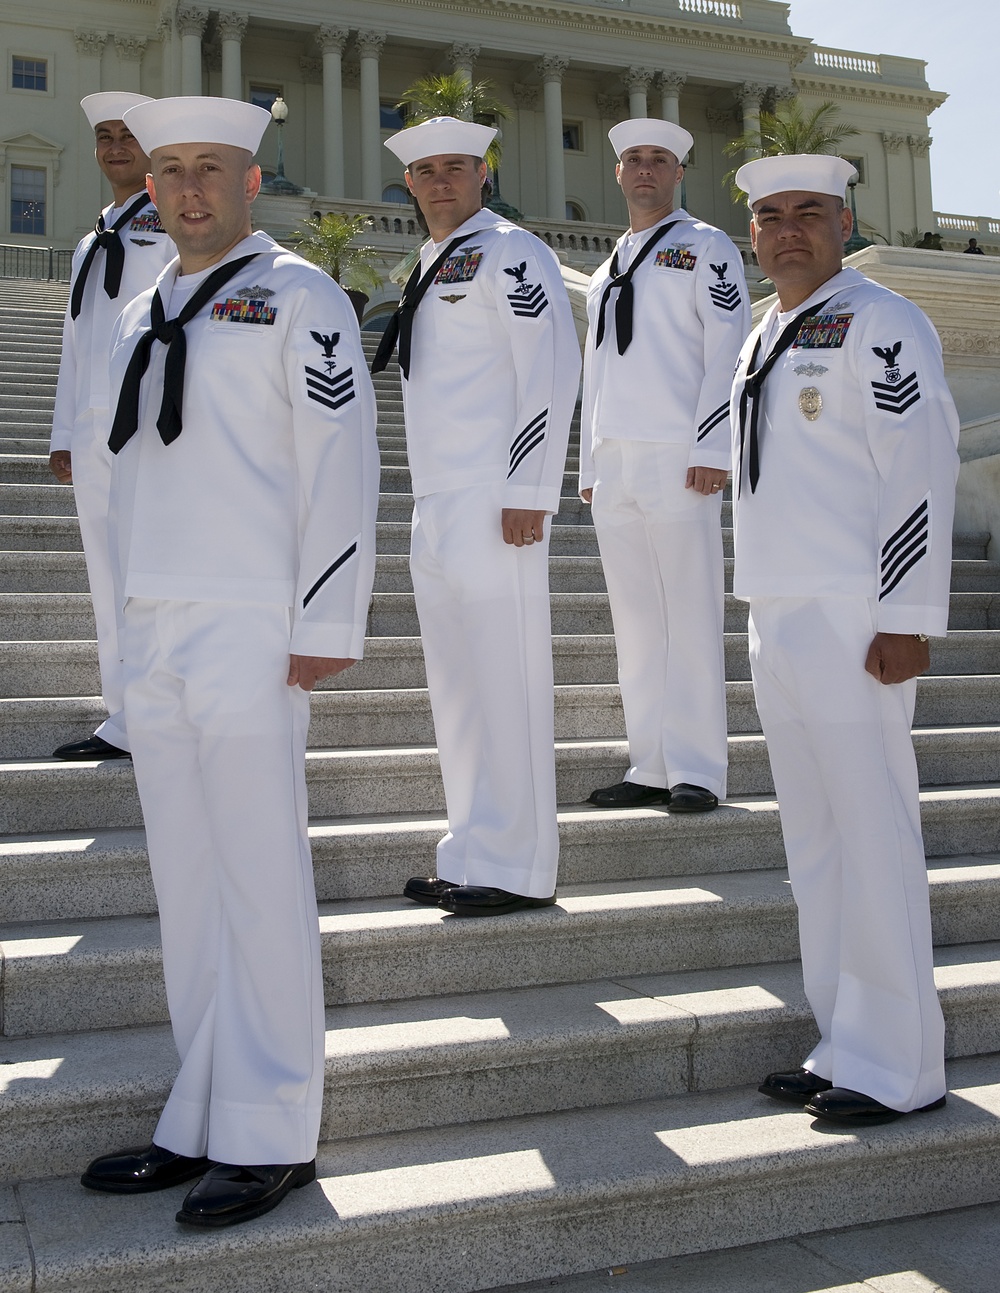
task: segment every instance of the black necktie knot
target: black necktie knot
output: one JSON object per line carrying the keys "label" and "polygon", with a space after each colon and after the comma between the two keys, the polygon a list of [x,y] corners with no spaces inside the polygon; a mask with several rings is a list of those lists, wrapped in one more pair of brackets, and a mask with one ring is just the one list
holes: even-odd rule
{"label": "black necktie knot", "polygon": [[79,315],[82,307],[85,284],[98,251],[105,252],[104,290],[110,299],[116,299],[119,293],[125,262],[125,251],[118,232],[141,210],[148,205],[149,199],[146,194],[142,194],[122,212],[109,230],[102,214],[95,225],[95,237],[88,248],[80,267],[72,289],[70,304],[71,318],[75,320]]}
{"label": "black necktie knot", "polygon": [[633,331],[634,291],[631,280],[639,266],[652,251],[655,246],[678,221],[674,219],[658,227],[634,257],[628,270],[620,271],[618,251],[614,253],[610,267],[610,277],[604,288],[600,303],[594,348],[601,348],[605,334],[605,314],[612,292],[617,289],[620,293],[615,303],[615,325],[617,350],[620,355],[624,355],[631,343]]}
{"label": "black necktie knot", "polygon": [[168,346],[173,342],[177,334],[182,329],[178,319],[165,320],[157,324],[151,329],[155,340],[159,341]]}

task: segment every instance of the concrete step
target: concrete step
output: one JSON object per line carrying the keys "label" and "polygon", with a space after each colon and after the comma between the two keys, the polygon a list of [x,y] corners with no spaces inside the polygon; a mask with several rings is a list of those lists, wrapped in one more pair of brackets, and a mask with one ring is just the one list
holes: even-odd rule
{"label": "concrete step", "polygon": [[0,516],[0,548],[4,551],[79,551],[83,548],[77,517],[65,516]]}
{"label": "concrete step", "polygon": [[[313,700],[309,740],[312,747],[378,748],[434,744],[435,735],[427,689],[390,687],[376,690],[340,690],[317,692]],[[0,759],[36,759],[45,755],[76,732],[89,733],[107,716],[99,697],[0,698]],[[932,676],[919,678],[914,723],[923,727],[948,726],[957,723],[1000,724],[1000,673],[963,676]],[[625,739],[625,722],[617,683],[556,685],[554,699],[556,740]],[[728,731],[736,735],[761,731],[750,681],[727,682]]]}
{"label": "concrete step", "polygon": [[[37,757],[23,760],[0,760],[0,834],[85,829],[96,821],[107,827],[136,826],[142,821],[131,765],[128,761],[68,763]],[[314,749],[307,754],[306,771],[311,815],[326,817],[365,814],[443,812],[444,802],[436,749],[432,744],[390,747]],[[955,725],[913,729],[921,785],[932,786],[976,784],[993,778],[1000,767],[1000,725]],[[625,740],[590,738],[557,741],[555,753],[557,797],[561,804],[582,804],[595,788],[618,782],[629,763]],[[729,737],[729,793],[735,797],[774,793],[762,735],[740,734]]]}
{"label": "concrete step", "polygon": [[[319,920],[326,1006],[432,997],[448,993],[506,989],[797,960],[797,917],[785,870],[758,871],[561,886],[557,906],[483,921],[462,919],[397,898],[357,900],[319,906]],[[2,991],[3,1036],[7,1038],[167,1022],[157,918],[139,916],[86,921],[70,917],[56,922],[4,926],[0,931],[4,968]],[[987,859],[956,857],[937,861],[930,869],[932,911],[940,907],[936,936],[941,944],[1000,939],[1000,856]]]}
{"label": "concrete step", "polygon": [[[321,1140],[357,1138],[440,1125],[443,1108],[452,1124],[491,1119],[501,1107],[509,1117],[756,1084],[765,1072],[795,1067],[818,1040],[796,962],[673,973],[333,1008],[327,1011],[326,1067]],[[0,1151],[0,1178],[11,1182],[71,1173],[112,1144],[143,1143],[176,1071],[176,1053],[168,1027],[151,1026],[0,1040],[0,1111],[6,1131]],[[948,1027],[948,1058],[1000,1050],[1000,943],[982,942],[936,948],[936,978]]]}
{"label": "concrete step", "polygon": [[[95,642],[86,640],[0,642],[0,698],[13,699],[50,697],[95,699],[100,689]],[[426,686],[421,644],[417,637],[368,638],[364,660],[347,671],[320,684],[316,694],[329,690],[364,691],[417,688]],[[600,635],[557,635],[553,637],[554,676],[557,684],[595,685],[615,682],[617,674],[614,640],[610,634]],[[958,631],[932,643],[930,675],[1000,674],[1000,635],[987,631]],[[725,637],[726,676],[734,681],[746,681],[750,678],[746,633],[729,633]]]}
{"label": "concrete step", "polygon": [[[560,809],[560,885],[601,883],[605,886],[638,879],[776,868],[785,865],[776,803],[770,797],[733,798],[711,814],[689,817],[668,814],[662,808],[604,811],[583,804]],[[150,914],[156,910],[141,827],[114,830],[89,828],[0,838],[0,922],[57,921],[70,911],[81,919]],[[435,873],[435,847],[447,828],[442,815],[427,813],[393,816],[383,812],[374,816],[312,820],[309,829],[317,892],[320,902],[398,897],[410,875]],[[1000,850],[1000,788],[997,784],[923,790],[920,796],[923,834],[928,857],[986,854]]]}
{"label": "concrete step", "polygon": [[948,1072],[952,1096],[946,1109],[853,1136],[820,1135],[798,1109],[778,1107],[749,1086],[496,1121],[324,1143],[317,1162],[319,1181],[295,1193],[268,1220],[231,1232],[186,1234],[172,1220],[181,1192],[124,1199],[80,1191],[76,1175],[23,1185],[8,1202],[11,1286],[65,1293],[125,1293],[228,1287],[250,1293],[306,1287],[324,1293],[366,1288],[407,1293],[456,1293],[752,1242],[932,1211],[945,1199],[953,1209],[1000,1196],[1000,1057],[986,1056],[951,1061]]}

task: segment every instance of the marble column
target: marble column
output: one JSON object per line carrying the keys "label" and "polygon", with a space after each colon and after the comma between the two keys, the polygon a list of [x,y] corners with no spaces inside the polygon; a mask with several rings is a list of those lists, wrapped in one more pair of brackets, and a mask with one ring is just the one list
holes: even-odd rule
{"label": "marble column", "polygon": [[601,120],[603,216],[594,218],[601,218],[605,223],[628,224],[628,215],[623,196],[617,182],[615,170],[616,157],[607,136],[610,127],[622,121],[625,115],[625,104],[623,98],[618,95],[598,93],[595,98]]}
{"label": "marble column", "polygon": [[680,93],[687,79],[684,74],[673,72],[661,72],[659,79],[659,84],[661,95],[661,115],[664,120],[680,125],[679,102]]}
{"label": "marble column", "polygon": [[654,69],[637,66],[630,66],[623,74],[622,79],[628,93],[629,101],[629,118],[648,118],[648,89],[655,75]]}
{"label": "marble column", "polygon": [[[447,55],[455,74],[461,76],[471,85],[473,78],[474,63],[480,52],[480,46],[465,42],[456,42],[448,48]],[[471,108],[463,112],[463,118],[472,120]]]}
{"label": "marble column", "polygon": [[202,94],[202,40],[209,16],[209,9],[189,6],[177,10],[177,23],[181,38],[181,94],[187,96],[197,96]]}
{"label": "marble column", "polygon": [[241,47],[248,25],[248,14],[232,11],[220,11],[217,20],[218,30],[221,42],[221,83],[222,97],[237,100],[243,100],[243,84],[241,58]]}
{"label": "marble column", "polygon": [[364,201],[380,202],[382,193],[382,155],[380,125],[379,60],[386,37],[385,33],[371,30],[357,32],[356,43],[360,60],[360,77],[361,197]]}
{"label": "marble column", "polygon": [[536,67],[543,82],[543,90],[546,172],[546,218],[554,220],[566,220],[566,192],[563,135],[563,121],[561,88],[562,78],[569,65],[569,60],[558,56],[550,55],[541,59]]}
{"label": "marble column", "polygon": [[320,27],[316,35],[316,40],[322,52],[324,195],[335,198],[345,198],[343,78],[343,54],[350,33],[348,29],[327,24]]}
{"label": "marble column", "polygon": [[[743,123],[742,134],[759,134],[761,103],[767,88],[761,84],[746,82],[736,88],[736,97],[742,112]],[[749,160],[759,155],[759,149],[746,149],[746,159]]]}
{"label": "marble column", "polygon": [[508,180],[509,166],[505,172],[505,183],[508,188],[507,198],[524,211],[539,211],[543,209],[544,199],[540,189],[539,179],[542,171],[537,144],[537,112],[541,91],[539,86],[515,81],[511,86],[516,111],[517,147],[518,156],[517,181],[512,189]]}
{"label": "marble column", "polygon": [[[76,224],[81,228],[92,228],[102,205],[102,175],[93,161],[95,135],[82,111],[77,113],[81,144],[81,156],[91,161],[80,166],[77,188],[73,200],[78,213]],[[101,91],[101,58],[107,38],[104,33],[88,30],[77,30],[74,34],[77,55],[78,85],[78,98]]]}
{"label": "marble column", "polygon": [[161,93],[163,97],[173,97],[179,94],[179,74],[174,25],[169,14],[161,14],[153,39],[160,40],[162,65],[161,79]]}

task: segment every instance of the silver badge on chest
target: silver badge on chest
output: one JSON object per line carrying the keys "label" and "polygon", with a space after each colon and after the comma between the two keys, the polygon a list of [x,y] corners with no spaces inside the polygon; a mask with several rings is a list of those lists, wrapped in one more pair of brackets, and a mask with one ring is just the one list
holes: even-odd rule
{"label": "silver badge on chest", "polygon": [[798,406],[800,411],[807,420],[814,421],[819,417],[823,407],[823,401],[821,393],[818,388],[810,386],[802,388],[798,397]]}

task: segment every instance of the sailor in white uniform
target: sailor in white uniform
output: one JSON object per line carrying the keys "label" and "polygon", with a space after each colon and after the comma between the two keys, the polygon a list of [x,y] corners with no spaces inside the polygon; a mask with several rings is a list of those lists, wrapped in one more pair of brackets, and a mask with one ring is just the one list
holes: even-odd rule
{"label": "sailor in white uniform", "polygon": [[406,180],[431,231],[372,369],[381,370],[398,338],[409,463],[415,502],[410,562],[447,806],[448,832],[438,846],[436,877],[413,877],[404,890],[407,897],[462,915],[491,915],[554,903],[558,852],[555,790],[552,663],[545,517],[558,511],[570,421],[578,389],[581,354],[556,257],[538,238],[481,206],[485,152],[496,132],[491,128],[443,117],[405,130],[385,142],[407,168]]}
{"label": "sailor in white uniform", "polygon": [[736,595],[750,602],[750,651],[756,700],[773,772],[791,881],[798,909],[805,988],[821,1037],[799,1071],[769,1074],[760,1091],[840,1125],[865,1126],[944,1104],[944,1029],[934,983],[928,889],[911,727],[917,676],[929,667],[928,637],[946,634],[959,420],[944,378],[940,342],[929,320],[915,305],[840,263],[852,219],[842,200],[854,168],[838,157],[790,156],[754,160],[736,172],[753,212],[751,235],[760,266],[773,280],[779,297],[742,348],[733,390]]}
{"label": "sailor in white uniform", "polygon": [[50,468],[62,483],[73,483],[95,619],[102,692],[108,715],[91,737],[58,746],[53,756],[67,761],[127,757],[130,747],[123,716],[121,663],[117,634],[107,527],[111,464],[107,443],[110,426],[108,382],[110,340],[113,326],[126,303],[150,287],[177,249],[163,229],[145,186],[149,160],[121,118],[126,110],[148,100],[148,96],[121,92],[100,92],[85,97],[80,103],[95,134],[97,164],[112,186],[113,200],[100,214],[96,228],[79,243],[73,257],[70,300],[66,310],[50,447]]}
{"label": "sailor in white uniform", "polygon": [[594,273],[587,297],[589,328],[585,352],[580,467],[580,496],[591,503],[613,618],[630,764],[622,782],[593,791],[589,801],[606,808],[664,803],[671,812],[709,811],[725,796],[728,755],[723,626],[724,570],[721,524],[722,492],[730,466],[729,399],[734,363],[751,322],[741,255],[726,234],[672,205],[692,136],[678,125],[657,119],[632,119],[614,126],[608,135],[619,159],[615,174],[629,207],[630,225],[611,258]]}
{"label": "sailor in white uniform", "polygon": [[112,339],[113,388],[111,528],[123,614],[125,705],[159,911],[167,996],[181,1067],[149,1146],[95,1160],[82,1179],[91,1188],[120,1192],[158,1189],[201,1176],[176,1216],[188,1225],[221,1226],[258,1216],[314,1177],[323,1083],[324,1017],[318,926],[307,826],[305,755],[311,686],[360,658],[373,575],[378,473],[374,398],[351,302],[328,276],[250,228],[250,207],[261,182],[252,158],[270,116],[251,104],[187,96],[138,106],[126,121],[151,155],[151,191],[180,252],[154,287],[127,307]]}

